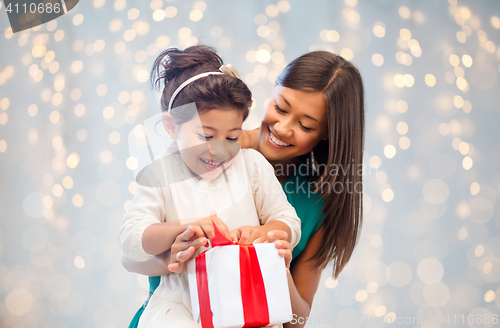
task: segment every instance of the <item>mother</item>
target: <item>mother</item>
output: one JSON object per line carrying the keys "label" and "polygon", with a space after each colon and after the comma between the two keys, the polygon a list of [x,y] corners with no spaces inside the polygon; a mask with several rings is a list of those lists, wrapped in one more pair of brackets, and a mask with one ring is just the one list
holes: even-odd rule
{"label": "mother", "polygon": [[[302,221],[302,238],[291,254],[290,245],[285,241],[277,241],[277,247],[287,250],[283,253],[290,266],[289,282],[293,313],[298,318],[308,318],[323,268],[333,260],[333,275],[337,277],[348,261],[353,251],[362,222],[362,164],[364,133],[364,107],[362,79],[358,71],[352,64],[341,57],[325,51],[315,51],[304,55],[291,62],[278,77],[273,95],[259,129],[247,131],[241,141],[242,146],[260,151],[275,168],[275,173],[281,183],[289,201]],[[171,260],[168,253],[143,263],[133,262],[122,255],[122,263],[127,270],[150,276],[150,287],[153,291],[158,285],[160,277],[152,277],[172,272],[167,267]],[[129,326],[136,328],[142,309],[140,309]],[[302,327],[298,319],[296,324],[287,323],[283,327]]]}

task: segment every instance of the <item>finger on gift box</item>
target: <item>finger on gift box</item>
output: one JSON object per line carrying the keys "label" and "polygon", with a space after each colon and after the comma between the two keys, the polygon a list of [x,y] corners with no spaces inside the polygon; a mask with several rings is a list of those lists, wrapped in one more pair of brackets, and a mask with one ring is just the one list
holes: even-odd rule
{"label": "finger on gift box", "polygon": [[269,242],[269,238],[268,237],[264,235],[265,236],[261,236],[252,241],[253,244],[262,243]]}
{"label": "finger on gift box", "polygon": [[183,240],[190,240],[203,237],[207,237],[204,231],[200,226],[196,225],[189,225],[184,232],[180,235],[178,236]]}
{"label": "finger on gift box", "polygon": [[291,260],[292,260],[292,252],[293,248],[291,244],[285,240],[276,240],[274,243],[276,248],[278,249],[278,254],[285,259],[285,264],[287,268],[289,268]]}
{"label": "finger on gift box", "polygon": [[267,235],[271,242],[278,240],[283,240],[287,241],[288,239],[288,233],[284,231],[280,230],[275,230],[268,232],[268,234]]}
{"label": "finger on gift box", "polygon": [[241,244],[249,244],[250,242],[251,235],[251,231],[248,229],[243,229],[242,228],[241,233],[238,243]]}
{"label": "finger on gift box", "polygon": [[239,229],[236,229],[230,232],[230,234],[231,238],[229,239],[233,242],[238,242],[238,241],[240,237],[240,233]]}
{"label": "finger on gift box", "polygon": [[196,250],[204,246],[208,246],[208,239],[204,237],[203,237],[193,240],[189,240],[185,241],[181,240],[176,240],[172,246],[172,250],[174,247],[177,252],[180,251],[186,250],[191,246],[193,246]]}

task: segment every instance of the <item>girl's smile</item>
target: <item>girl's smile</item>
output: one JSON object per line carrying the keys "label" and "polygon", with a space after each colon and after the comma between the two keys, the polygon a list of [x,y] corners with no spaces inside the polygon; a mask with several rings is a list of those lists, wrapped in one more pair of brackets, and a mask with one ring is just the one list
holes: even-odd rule
{"label": "girl's smile", "polygon": [[225,162],[227,161],[223,160],[225,161],[214,162],[213,160],[208,159],[200,158],[200,160],[204,166],[207,170],[208,171],[216,170],[220,169]]}

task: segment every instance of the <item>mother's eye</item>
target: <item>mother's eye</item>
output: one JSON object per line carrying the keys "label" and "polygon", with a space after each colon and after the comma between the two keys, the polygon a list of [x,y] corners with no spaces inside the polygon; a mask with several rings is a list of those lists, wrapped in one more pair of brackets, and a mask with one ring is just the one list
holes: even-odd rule
{"label": "mother's eye", "polygon": [[311,128],[309,128],[301,124],[303,123],[299,122],[299,124],[301,127],[303,129],[308,132],[314,130]]}
{"label": "mother's eye", "polygon": [[286,113],[286,111],[285,111],[279,107],[277,103],[276,103],[274,107],[275,107],[276,110],[280,113]]}

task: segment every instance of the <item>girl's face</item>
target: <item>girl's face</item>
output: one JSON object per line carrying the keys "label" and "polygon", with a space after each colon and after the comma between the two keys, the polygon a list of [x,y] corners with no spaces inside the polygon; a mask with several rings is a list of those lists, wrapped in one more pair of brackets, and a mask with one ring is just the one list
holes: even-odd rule
{"label": "girl's face", "polygon": [[296,90],[277,85],[275,89],[261,125],[259,139],[259,150],[268,160],[276,162],[288,163],[294,161],[297,157],[309,152],[322,140],[327,140],[328,136],[327,129],[326,113],[327,105],[324,96],[321,92]]}
{"label": "girl's face", "polygon": [[243,117],[238,110],[229,108],[223,109],[213,109],[204,111],[200,114],[194,116],[191,120],[184,123],[175,125],[169,132],[172,138],[177,140],[178,145],[181,157],[192,173],[204,179],[212,180],[216,178],[221,174],[223,169],[228,167],[240,149],[237,140],[240,136],[242,132]]}

